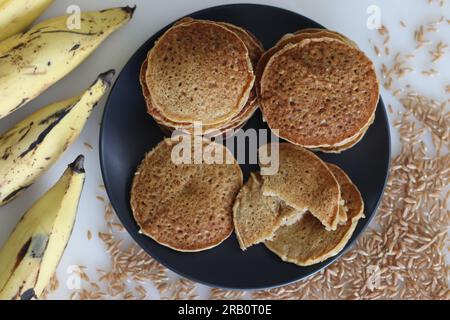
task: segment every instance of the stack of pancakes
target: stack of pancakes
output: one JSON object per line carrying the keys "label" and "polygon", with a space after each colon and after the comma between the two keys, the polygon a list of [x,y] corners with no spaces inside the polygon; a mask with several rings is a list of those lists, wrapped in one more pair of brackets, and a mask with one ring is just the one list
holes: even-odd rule
{"label": "stack of pancakes", "polygon": [[178,22],[163,34],[149,53],[141,68],[140,80],[148,112],[165,131],[183,130],[189,133],[196,133],[194,126],[202,127],[203,135],[215,136],[242,127],[258,108],[256,91],[254,87],[254,69],[263,51],[261,43],[247,30],[228,23],[217,22],[185,18]]}
{"label": "stack of pancakes", "polygon": [[277,174],[264,176],[253,173],[248,181],[239,192],[233,207],[233,215],[235,230],[241,249],[245,250],[252,245],[263,242],[266,246],[284,260],[302,266],[306,266],[320,262],[339,253],[353,234],[359,219],[363,217],[364,204],[360,192],[343,170],[332,164],[325,163],[313,153],[302,148],[283,142],[279,146],[279,170]]}
{"label": "stack of pancakes", "polygon": [[[150,152],[145,157],[134,176],[131,193],[131,206],[134,217],[140,228],[142,233],[150,237],[159,243],[178,251],[191,252],[206,250],[216,246],[229,237],[233,230],[232,211],[234,200],[243,182],[242,172],[234,157],[228,149],[220,144],[197,137],[184,151],[191,160],[186,163],[180,163],[174,159],[174,155],[180,153],[179,146],[185,145],[180,139],[191,138],[187,136],[179,136],[164,140]],[[208,151],[212,159],[221,159],[215,163],[208,163],[206,159],[197,159],[195,148],[201,148]]]}
{"label": "stack of pancakes", "polygon": [[339,33],[320,29],[305,29],[298,32],[286,35],[272,48],[261,57],[256,69],[256,85],[262,111],[265,119],[272,130],[277,129],[280,137],[296,145],[325,152],[338,153],[350,148],[360,141],[374,120],[379,97],[379,85],[373,63],[369,59],[353,42]]}

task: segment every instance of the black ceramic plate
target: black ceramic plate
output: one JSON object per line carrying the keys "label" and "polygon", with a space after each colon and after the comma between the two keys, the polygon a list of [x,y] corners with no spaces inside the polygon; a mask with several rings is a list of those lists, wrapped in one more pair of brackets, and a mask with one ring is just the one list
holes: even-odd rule
{"label": "black ceramic plate", "polygon": [[[197,253],[180,253],[160,245],[149,238],[138,233],[138,227],[134,221],[129,203],[129,194],[133,173],[145,154],[163,139],[163,135],[154,121],[146,112],[146,107],[139,83],[139,69],[147,53],[166,28],[153,36],[136,52],[123,69],[114,86],[105,107],[100,137],[100,156],[103,178],[111,202],[120,219],[130,234],[143,249],[168,268],[181,275],[198,282],[212,286],[236,289],[254,289],[274,287],[290,283],[310,275],[333,262],[337,257],[309,267],[299,267],[293,264],[283,262],[263,245],[256,245],[243,252],[239,249],[237,240],[234,235],[214,249]],[[381,99],[376,114],[376,119],[361,142],[351,149],[339,155],[318,154],[325,160],[335,163],[344,169],[359,188],[364,198],[366,218],[361,220],[353,236],[346,249],[359,237],[374,216],[384,188],[388,171],[390,155],[390,138],[386,112]],[[266,48],[270,48],[283,35],[300,29],[321,26],[313,21],[298,14],[275,7],[246,4],[239,4],[211,8],[188,15],[195,18],[229,22],[248,29],[260,39]],[[257,112],[244,128],[266,128],[261,118],[261,114]],[[244,165],[242,169],[246,180],[251,170],[258,170],[254,166]]]}

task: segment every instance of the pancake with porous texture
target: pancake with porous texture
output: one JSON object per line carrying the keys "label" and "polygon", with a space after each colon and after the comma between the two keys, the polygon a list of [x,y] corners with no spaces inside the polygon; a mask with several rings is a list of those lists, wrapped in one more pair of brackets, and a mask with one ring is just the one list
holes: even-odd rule
{"label": "pancake with porous texture", "polygon": [[218,24],[223,26],[233,32],[236,33],[239,38],[243,41],[246,46],[248,50],[249,57],[253,66],[255,69],[260,58],[264,52],[264,48],[262,44],[252,33],[245,29],[229,23],[222,22],[218,22]]}
{"label": "pancake with porous texture", "polygon": [[264,52],[264,47],[260,40],[255,37],[251,32],[243,28],[230,23],[224,22],[219,22],[206,20],[194,19],[189,17],[185,17],[174,24],[174,26],[182,24],[188,24],[196,21],[200,21],[211,23],[215,23],[219,25],[228,29],[236,34],[244,43],[247,48],[249,57],[252,65],[255,70],[260,59]]}
{"label": "pancake with porous texture", "polygon": [[[249,96],[247,103],[241,111],[234,118],[211,125],[203,125],[202,129],[205,132],[217,131],[217,135],[229,131],[227,130],[237,129],[243,126],[256,110],[258,106],[257,101],[256,89],[253,88]],[[177,129],[182,129],[190,133],[193,133],[193,124],[190,122],[176,122],[169,119],[160,113],[159,110],[152,105],[150,93],[147,86],[146,79],[147,68],[148,60],[146,59],[141,68],[140,80],[144,96],[145,97],[149,114],[153,116],[160,125],[164,126],[166,130],[170,132]],[[264,50],[262,45],[256,37],[246,30],[240,27],[228,23],[218,22],[216,23],[234,32],[244,43],[247,48],[248,52],[253,68],[256,68],[257,63]],[[204,21],[202,20],[195,20],[188,17],[180,20],[174,25],[187,24],[197,21]],[[216,22],[208,21],[212,23]]]}
{"label": "pancake with porous texture", "polygon": [[242,171],[230,151],[222,145],[197,138],[197,147],[202,146],[205,154],[209,154],[216,159],[229,159],[229,164],[207,164],[204,160],[197,164],[177,164],[172,161],[174,155],[187,155],[199,162],[193,148],[193,142],[190,150],[186,147],[185,153],[181,153],[179,141],[164,140],[150,152],[146,156],[135,173],[132,186],[130,202],[134,217],[142,232],[159,243],[176,250],[189,252],[205,250],[216,246],[229,237],[233,229],[232,209],[235,198],[242,185]]}
{"label": "pancake with porous texture", "polygon": [[[336,147],[343,146],[355,140],[370,121],[375,111],[379,96],[379,88],[373,64],[360,50],[340,40],[328,37],[308,38],[295,43],[289,43],[272,55],[266,65],[262,64],[263,71],[259,85],[261,109],[268,124],[271,129],[278,129],[281,137],[293,143],[307,148]],[[287,40],[304,35],[300,34],[286,39]]]}
{"label": "pancake with porous texture", "polygon": [[343,170],[334,165],[328,165],[341,185],[342,197],[345,200],[348,220],[345,224],[339,225],[335,231],[326,231],[322,224],[315,217],[308,213],[302,216],[299,221],[292,225],[279,228],[275,234],[273,240],[265,242],[266,246],[284,261],[294,263],[300,266],[307,266],[321,262],[339,253],[344,247],[352,235],[360,218],[363,217],[364,204],[360,192]]}
{"label": "pancake with porous texture", "polygon": [[282,37],[275,45],[264,53],[261,57],[257,65],[255,73],[256,78],[255,83],[257,90],[260,90],[259,84],[264,70],[268,62],[273,55],[283,48],[286,44],[294,44],[306,39],[319,39],[323,37],[333,38],[341,41],[357,48],[356,44],[352,41],[344,36],[336,32],[324,29],[303,29],[291,34],[287,34]]}
{"label": "pancake with porous texture", "polygon": [[[284,201],[287,205],[293,208],[300,213],[310,211],[328,230],[332,230],[336,229],[338,222],[338,215],[341,198],[339,185],[332,173],[323,161],[313,153],[303,148],[286,143],[280,143],[278,152],[279,168],[276,174],[263,176],[263,183],[262,190],[264,196],[272,196],[277,197]],[[277,150],[273,146],[269,150]]]}
{"label": "pancake with porous texture", "polygon": [[272,212],[268,205],[263,201],[263,197],[261,189],[262,181],[261,176],[258,174],[252,173],[248,181],[242,188],[236,198],[233,208],[233,217],[235,229],[235,232],[242,250],[246,250],[250,246],[272,238],[277,227],[278,223],[278,217],[277,213]]}
{"label": "pancake with porous texture", "polygon": [[164,33],[149,53],[146,74],[146,84],[150,94],[151,105],[167,118],[175,122],[188,122],[201,121],[203,125],[214,124],[229,120],[238,114],[246,104],[254,81],[254,76],[248,50],[244,43],[236,34],[225,27],[212,22],[202,21],[185,22],[174,26]]}
{"label": "pancake with porous texture", "polygon": [[[182,130],[188,132],[189,134],[193,134],[194,130],[192,123],[184,122],[174,122],[167,118],[158,111],[158,109],[154,108],[151,102],[151,97],[145,80],[145,76],[147,68],[147,60],[145,60],[141,67],[140,76],[140,81],[148,112],[165,131],[168,135],[175,130]],[[256,96],[253,89],[249,99],[249,100],[244,108],[240,111],[238,115],[228,121],[212,125],[206,125],[202,126],[203,133],[211,132],[212,130],[217,131],[217,134],[221,134],[229,130],[235,129],[236,130],[243,126],[254,113],[258,107]]]}
{"label": "pancake with porous texture", "polygon": [[[325,37],[332,38],[343,42],[357,49],[358,47],[355,42],[354,42],[345,36],[337,32],[324,29],[309,28],[300,30],[294,33],[284,35],[276,44],[276,45],[264,53],[259,62],[255,73],[256,77],[255,86],[260,94],[260,81],[265,67],[272,56],[288,44],[294,44],[306,39],[319,39]],[[354,136],[344,140],[332,146],[324,146],[317,149],[323,152],[334,153],[339,153],[352,147],[358,143],[364,136],[368,128],[373,122],[375,117],[375,113],[373,113],[372,117],[366,125],[356,134]]]}
{"label": "pancake with porous texture", "polygon": [[271,239],[278,228],[284,225],[292,224],[300,218],[299,213],[294,209],[284,204],[283,201],[275,197],[264,197],[261,190],[262,184],[262,179],[259,173],[251,173],[250,178],[240,191],[235,201],[233,208],[233,219],[235,228],[235,232],[242,250],[246,250],[249,247],[267,240]]}

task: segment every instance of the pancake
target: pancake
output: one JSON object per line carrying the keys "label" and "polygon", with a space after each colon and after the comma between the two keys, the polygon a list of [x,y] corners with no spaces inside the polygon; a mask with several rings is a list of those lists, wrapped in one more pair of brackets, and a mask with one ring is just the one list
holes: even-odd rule
{"label": "pancake", "polygon": [[[151,100],[149,91],[145,82],[145,74],[147,66],[147,60],[145,60],[141,67],[140,77],[140,81],[142,89],[147,106],[148,113],[153,117],[160,127],[164,128],[165,133],[169,134],[175,130],[182,130],[192,134],[194,132],[192,123],[174,122],[165,117],[155,108],[151,104]],[[201,126],[204,134],[213,131],[217,131],[217,135],[222,134],[230,130],[237,130],[245,124],[252,116],[258,107],[256,98],[249,98],[249,100],[244,108],[240,112],[238,115],[229,121],[217,124]],[[256,97],[256,93],[252,93],[250,97]],[[209,137],[213,137],[216,135],[212,135]]]}
{"label": "pancake", "polygon": [[[235,198],[242,185],[242,171],[233,156],[224,146],[198,138],[203,147],[203,151],[213,150],[212,154],[217,154],[219,159],[226,157],[231,160],[229,164],[208,164],[202,161],[198,164],[174,164],[172,156],[180,153],[178,142],[183,139],[180,135],[177,142],[167,138],[147,154],[135,173],[132,185],[130,202],[134,217],[142,232],[164,246],[180,251],[191,252],[205,250],[216,246],[229,237],[233,229],[232,209]],[[187,149],[185,154],[196,157],[196,153],[192,152],[194,143],[191,150]]]}
{"label": "pancake", "polygon": [[264,197],[261,190],[262,184],[262,179],[259,173],[251,173],[250,178],[240,191],[235,201],[233,208],[233,218],[236,235],[242,250],[246,250],[250,246],[263,242],[272,238],[278,228],[284,225],[292,224],[299,219],[298,212],[284,204],[281,200],[275,197]]}
{"label": "pancake", "polygon": [[338,254],[344,247],[353,234],[359,220],[363,216],[364,204],[360,192],[347,175],[341,169],[334,165],[328,165],[340,184],[342,192],[342,197],[346,202],[348,220],[345,224],[339,225],[335,231],[326,231],[322,224],[314,217],[310,213],[306,213],[298,222],[290,226],[281,227],[276,233],[273,240],[265,242],[266,247],[275,253],[284,261],[294,263],[300,266],[307,266],[318,263]]}
{"label": "pancake", "polygon": [[[289,44],[294,44],[302,40],[309,39],[319,39],[323,37],[327,37],[342,41],[355,48],[359,48],[354,42],[343,35],[337,32],[325,29],[307,28],[298,31],[292,34],[287,34],[280,39],[275,46],[266,52],[261,58],[258,64],[256,72],[256,84],[257,90],[260,90],[259,84],[262,74],[267,63],[272,56],[286,45]],[[324,146],[317,149],[323,152],[332,153],[339,153],[352,147],[361,140],[368,128],[373,123],[374,117],[374,113],[370,122],[354,136],[344,140],[332,146]]]}
{"label": "pancake", "polygon": [[[230,130],[236,130],[244,125],[254,113],[258,107],[257,102],[257,97],[255,89],[254,87],[250,93],[246,106],[230,121],[223,121],[219,123],[211,125],[205,125],[202,127],[203,131],[208,132],[214,131],[217,133],[209,136],[212,137],[229,131]],[[147,59],[146,59],[141,68],[140,80],[144,96],[147,104],[148,112],[158,123],[164,127],[166,131],[171,132],[177,129],[182,129],[191,134],[193,133],[193,124],[188,122],[175,122],[162,115],[157,108],[154,108],[151,102],[151,97],[146,83]],[[260,42],[256,38],[256,37],[246,30],[228,23],[217,23],[236,33],[244,43],[248,50],[249,55],[253,68],[255,68],[258,61],[264,50]],[[176,25],[190,23],[197,20],[187,17],[174,24]]]}
{"label": "pancake", "polygon": [[263,176],[263,183],[262,190],[264,196],[272,196],[280,198],[289,206],[293,208],[299,213],[310,212],[325,226],[327,230],[335,230],[337,226],[339,209],[341,198],[339,185],[335,178],[324,162],[313,153],[305,149],[286,143],[281,143],[279,146],[279,168],[276,174]]}
{"label": "pancake", "polygon": [[240,191],[233,206],[233,218],[236,235],[242,250],[244,250],[253,245],[272,238],[277,228],[278,222],[278,218],[277,213],[271,211],[268,205],[263,201],[263,197],[261,189],[262,181],[261,176],[258,174],[252,173],[248,181]]}
{"label": "pancake", "polygon": [[[337,32],[325,29],[307,28],[298,31],[292,34],[287,34],[278,41],[275,46],[266,52],[261,58],[257,67],[256,76],[256,86],[258,90],[260,90],[259,85],[262,74],[265,67],[270,58],[287,44],[294,44],[302,40],[309,39],[319,39],[323,37],[327,37],[339,40],[353,47],[358,49],[356,43],[343,35]],[[339,153],[352,147],[361,140],[368,128],[373,123],[374,117],[374,113],[371,120],[371,121],[354,136],[344,140],[332,146],[324,146],[318,150],[329,153]]]}
{"label": "pancake", "polygon": [[246,104],[254,81],[254,76],[248,51],[244,43],[235,33],[224,27],[212,22],[202,21],[194,21],[187,23],[181,23],[170,28],[157,42],[149,53],[146,72],[146,84],[150,94],[151,105],[167,118],[175,122],[189,122],[200,121],[205,125],[214,124],[229,120],[238,114]]}
{"label": "pancake", "polygon": [[370,120],[375,111],[379,96],[379,88],[373,64],[362,52],[338,40],[330,38],[306,39],[294,44],[288,44],[271,57],[264,70],[261,80],[261,106],[265,119],[271,129],[279,129],[280,137],[302,147],[312,148],[338,146],[354,139]]}

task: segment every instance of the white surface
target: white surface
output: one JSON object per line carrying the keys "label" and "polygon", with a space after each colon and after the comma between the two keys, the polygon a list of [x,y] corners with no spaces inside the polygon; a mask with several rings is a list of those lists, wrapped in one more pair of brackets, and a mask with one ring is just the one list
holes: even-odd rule
{"label": "white surface", "polygon": [[[52,87],[40,97],[7,118],[0,120],[0,132],[3,132],[38,108],[52,102],[78,94],[92,82],[99,73],[111,68],[120,71],[126,62],[144,41],[167,24],[189,13],[205,8],[222,4],[237,3],[237,1],[181,0],[96,0],[58,0],[39,20],[64,14],[68,6],[75,4],[80,6],[83,11],[101,9],[116,6],[137,4],[137,10],[133,19],[129,24],[111,36],[89,59],[70,75]],[[109,258],[97,236],[98,231],[105,230],[103,219],[103,204],[96,199],[96,195],[107,196],[98,187],[102,182],[98,156],[98,143],[99,125],[104,104],[102,101],[95,111],[79,139],[47,173],[17,199],[7,206],[0,208],[0,246],[4,243],[13,228],[27,208],[57,180],[68,163],[81,153],[86,154],[86,164],[87,178],[79,209],[78,219],[70,242],[58,269],[58,277],[61,283],[59,290],[51,298],[67,298],[70,292],[64,284],[68,266],[77,264],[84,265],[94,270],[98,267],[108,268]],[[343,33],[353,39],[379,66],[380,62],[374,53],[368,38],[379,39],[376,30],[369,30],[366,26],[368,15],[365,10],[371,5],[378,5],[381,10],[382,23],[389,27],[391,34],[391,52],[400,51],[410,51],[414,46],[413,30],[421,24],[437,19],[442,15],[450,16],[450,3],[441,8],[438,0],[429,5],[427,0],[378,0],[316,0],[312,1],[300,0],[276,1],[247,1],[257,3],[274,5],[300,13],[330,28]],[[410,77],[412,83],[417,90],[432,95],[438,99],[446,100],[443,89],[446,84],[450,84],[450,66],[440,62],[437,66],[441,74],[434,78],[423,78],[419,73]],[[450,27],[447,23],[436,37],[450,43]],[[382,94],[386,104],[398,105],[391,95],[383,91]],[[394,153],[398,151],[397,134],[392,130]],[[86,232],[91,229],[94,237],[91,241],[87,240]],[[88,150],[82,143],[89,142],[95,150]],[[400,19],[408,25],[408,30],[399,26]],[[429,69],[429,65],[418,66],[420,70]],[[202,287],[201,292],[206,295],[207,289]]]}

